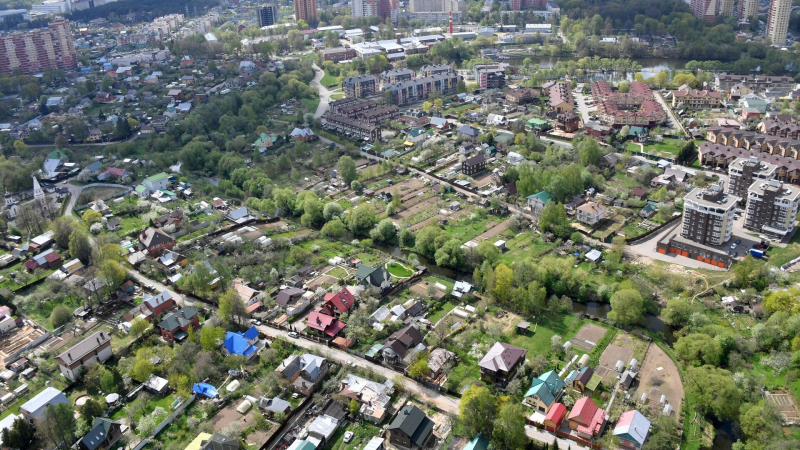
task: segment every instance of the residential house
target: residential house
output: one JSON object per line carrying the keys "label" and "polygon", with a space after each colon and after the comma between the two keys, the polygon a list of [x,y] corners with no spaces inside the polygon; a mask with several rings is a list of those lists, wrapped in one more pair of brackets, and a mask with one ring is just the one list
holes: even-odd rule
{"label": "residential house", "polygon": [[303,354],[301,355],[292,355],[285,359],[276,370],[278,373],[290,382],[295,390],[307,396],[311,394],[321,383],[325,377],[329,369],[328,360],[322,357],[310,354]]}
{"label": "residential house", "polygon": [[560,398],[564,390],[565,384],[555,371],[551,370],[532,380],[531,387],[524,396],[523,404],[535,410],[544,413],[548,413],[550,409]]}
{"label": "residential house", "polygon": [[227,332],[223,347],[223,353],[226,355],[238,355],[244,357],[247,361],[256,356],[258,349],[263,346],[259,338],[259,331],[253,326],[244,332]]}
{"label": "residential house", "polygon": [[383,267],[377,268],[364,264],[360,264],[356,272],[355,277],[357,283],[366,287],[372,286],[384,290],[389,289],[391,286],[390,277],[388,271]]}
{"label": "residential house", "polygon": [[568,422],[569,428],[576,431],[579,437],[590,440],[600,435],[606,422],[607,416],[605,411],[601,409],[594,403],[590,397],[583,397],[575,403],[567,418]]}
{"label": "residential house", "polygon": [[268,398],[261,396],[258,401],[257,406],[271,417],[274,417],[275,414],[279,413],[287,415],[291,412],[291,405],[288,401],[278,398],[279,397]]}
{"label": "residential house", "polygon": [[111,336],[107,333],[99,330],[57,356],[57,360],[61,373],[68,379],[72,381],[76,380],[84,367],[88,367],[97,363],[103,363],[113,356],[111,345]]}
{"label": "residential house", "polygon": [[481,131],[469,125],[461,125],[457,130],[457,134],[462,137],[475,143],[475,141],[480,133]]}
{"label": "residential house", "polygon": [[237,278],[232,281],[232,286],[247,307],[263,300],[264,292],[249,287],[246,281],[241,278]]}
{"label": "residential house", "polygon": [[360,404],[359,413],[375,425],[380,424],[386,416],[391,407],[391,395],[393,388],[393,384],[391,380],[387,380],[383,383],[372,381],[350,374],[342,378],[340,395],[355,400]]}
{"label": "residential house", "polygon": [[340,331],[344,329],[345,323],[336,318],[317,311],[313,311],[308,316],[306,324],[307,329],[309,329],[324,337],[326,336],[332,338],[339,334]]}
{"label": "residential house", "polygon": [[199,318],[199,313],[197,309],[190,306],[186,306],[175,312],[167,314],[158,325],[163,339],[168,342],[179,342],[185,339],[188,335],[189,328],[196,330],[200,327]]}
{"label": "residential house", "polygon": [[31,272],[37,269],[47,269],[56,268],[62,265],[63,262],[61,256],[57,254],[53,249],[49,249],[34,256],[23,265],[28,272]]}
{"label": "residential house", "polygon": [[265,151],[270,148],[272,148],[276,141],[277,141],[277,137],[271,136],[266,134],[262,132],[257,140],[253,143],[253,147],[263,153]]}
{"label": "residential house", "polygon": [[566,406],[561,403],[554,403],[551,407],[545,417],[543,424],[546,431],[554,432],[560,428],[566,416],[567,410]]}
{"label": "residential house", "polygon": [[388,439],[390,444],[401,450],[419,450],[431,447],[435,441],[433,432],[434,422],[426,416],[424,412],[416,406],[412,405],[407,405],[397,414],[392,422],[387,429]]}
{"label": "residential house", "polygon": [[482,380],[496,384],[503,387],[514,377],[519,366],[524,362],[527,350],[519,348],[509,344],[496,342],[484,356],[478,364],[480,368],[481,376]]}
{"label": "residential house", "polygon": [[568,111],[570,112],[566,112],[558,114],[556,119],[558,128],[563,130],[568,133],[572,133],[578,130],[580,126],[580,118],[574,112]]}
{"label": "residential house", "polygon": [[86,173],[92,176],[97,176],[100,171],[102,167],[102,161],[96,160],[88,165],[83,169]]}
{"label": "residential house", "polygon": [[600,222],[605,218],[606,208],[601,204],[594,202],[587,202],[577,208],[576,218],[579,222],[588,226],[594,226]]}
{"label": "residential house", "polygon": [[251,215],[246,207],[242,206],[242,207],[236,209],[228,212],[226,219],[236,224],[243,224],[255,220],[255,216]]}
{"label": "residential house", "polygon": [[107,418],[102,417],[98,417],[94,419],[92,427],[77,443],[78,450],[104,450],[112,448],[122,435],[122,424]]}
{"label": "residential house", "polygon": [[106,222],[106,229],[109,231],[116,231],[120,229],[121,227],[121,220],[119,219],[111,219]]}
{"label": "residential house", "polygon": [[486,168],[486,158],[483,153],[468,159],[462,162],[462,166],[461,168],[462,174],[475,177],[474,176],[483,172]]}
{"label": "residential house", "polygon": [[160,228],[170,225],[174,225],[176,229],[179,227],[184,217],[184,210],[181,208],[176,208],[176,209],[158,217],[154,221],[155,225]]}
{"label": "residential house", "polygon": [[348,312],[354,307],[356,300],[352,293],[346,288],[342,288],[338,293],[326,293],[324,297],[324,302],[320,309],[321,311],[330,316],[339,317],[343,314]]}
{"label": "residential house", "polygon": [[415,324],[411,324],[395,332],[385,341],[381,350],[381,354],[386,362],[395,365],[401,364],[408,354],[419,345],[423,343],[423,337],[420,331],[419,326]]}
{"label": "residential house", "polygon": [[430,371],[428,378],[432,380],[437,380],[442,374],[442,369],[456,357],[454,353],[442,348],[436,348],[429,353],[428,364]]}
{"label": "residential house", "polygon": [[291,138],[295,140],[306,142],[313,140],[316,136],[314,132],[309,128],[294,128],[290,135]]}
{"label": "residential house", "polygon": [[188,264],[188,260],[185,256],[172,251],[167,251],[162,254],[158,259],[159,261],[169,273],[174,273],[178,271],[183,267]]}
{"label": "residential house", "polygon": [[159,254],[163,251],[172,249],[175,243],[174,239],[166,233],[156,228],[149,227],[138,235],[139,244],[138,249],[142,251],[146,251],[151,257]]}
{"label": "residential house", "polygon": [[286,314],[291,317],[300,313],[306,309],[310,304],[310,299],[305,296],[306,292],[304,289],[293,287],[288,287],[288,288],[281,290],[276,297],[275,300],[277,304],[286,310]]}
{"label": "residential house", "polygon": [[575,390],[584,393],[587,389],[594,374],[594,370],[587,366],[577,370],[572,370],[565,380],[567,385],[571,386]]}
{"label": "residential house", "polygon": [[76,258],[63,264],[60,269],[63,272],[68,276],[77,273],[82,273],[84,269],[84,265],[80,260]]}
{"label": "residential house", "polygon": [[240,446],[239,440],[224,435],[219,433],[214,433],[213,435],[200,441],[200,445],[198,450],[238,450]]}
{"label": "residential house", "polygon": [[644,444],[647,438],[651,424],[649,420],[636,410],[630,410],[621,414],[617,422],[613,431],[613,435],[619,439],[620,448],[628,450],[640,450]]}
{"label": "residential house", "polygon": [[541,192],[527,196],[527,204],[530,209],[532,213],[535,217],[539,217],[543,210],[545,206],[551,199],[550,194],[542,190]]}
{"label": "residential house", "polygon": [[98,176],[98,180],[103,181],[116,181],[121,180],[126,177],[130,176],[130,172],[125,169],[121,168],[112,167],[108,167],[102,172]]}
{"label": "residential house", "polygon": [[53,387],[47,387],[28,401],[19,407],[19,411],[23,417],[32,423],[36,422],[40,422],[44,420],[48,406],[54,406],[63,403],[71,404],[69,400],[63,392]]}
{"label": "residential house", "polygon": [[538,102],[541,96],[541,92],[538,90],[530,88],[520,88],[508,91],[505,95],[505,99],[512,103],[518,104],[519,105]]}
{"label": "residential house", "polygon": [[167,189],[171,183],[169,175],[163,172],[162,172],[146,178],[142,184],[150,193],[158,191]]}

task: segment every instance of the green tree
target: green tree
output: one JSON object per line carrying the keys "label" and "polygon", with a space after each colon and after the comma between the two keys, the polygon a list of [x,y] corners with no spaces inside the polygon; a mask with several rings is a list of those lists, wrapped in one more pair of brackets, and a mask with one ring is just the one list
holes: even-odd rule
{"label": "green tree", "polygon": [[730,372],[724,369],[714,367],[709,365],[700,367],[690,367],[686,368],[684,385],[688,394],[694,398],[699,409],[706,414],[713,414],[721,420],[733,418],[738,413],[741,395],[735,385]]}
{"label": "green tree", "polygon": [[484,433],[484,435],[491,436],[496,413],[495,398],[486,386],[471,385],[462,395],[461,401],[459,405],[459,416],[465,435],[470,436],[474,436],[479,433]]}
{"label": "green tree", "polygon": [[96,223],[101,222],[103,215],[98,212],[91,209],[87,209],[81,216],[82,220],[90,226]]}
{"label": "green tree", "polygon": [[89,263],[92,253],[92,248],[87,234],[83,230],[77,229],[73,231],[70,237],[69,244],[69,249],[71,256],[80,260],[85,264]]}
{"label": "green tree", "polygon": [[623,289],[613,294],[610,300],[612,310],[608,313],[608,317],[619,324],[626,325],[634,324],[643,317],[644,311],[644,301],[640,293],[634,289]]}
{"label": "green tree", "polygon": [[510,289],[513,282],[513,272],[509,267],[502,263],[501,263],[494,269],[495,283],[493,291],[498,302],[503,303],[509,299],[510,295]]}
{"label": "green tree", "polygon": [[322,228],[320,232],[322,236],[332,240],[339,239],[345,236],[346,232],[346,229],[343,223],[339,219],[335,219],[326,223]]}
{"label": "green tree", "polygon": [[373,241],[384,242],[394,242],[397,236],[397,229],[393,221],[387,218],[380,221],[374,229],[370,233],[370,237]]}
{"label": "green tree", "polygon": [[43,420],[37,423],[37,432],[39,433],[40,441],[44,442],[50,448],[64,449],[69,448],[76,439],[75,430],[76,422],[73,415],[74,413],[70,403],[60,403],[56,405],[48,405]]}
{"label": "green tree", "polygon": [[204,326],[200,332],[200,342],[204,350],[212,351],[218,348],[220,344],[219,344],[225,337],[226,332],[223,328],[216,326]]}
{"label": "green tree", "polygon": [[334,202],[330,202],[325,205],[323,209],[323,217],[326,222],[330,221],[334,219],[341,219],[343,216],[343,209],[338,203]]}
{"label": "green tree", "polygon": [[567,224],[569,223],[569,221],[564,205],[560,203],[556,203],[551,200],[545,206],[540,215],[539,222],[539,227],[542,232],[553,232],[557,226]]}
{"label": "green tree", "polygon": [[526,410],[524,406],[518,403],[508,402],[500,410],[494,423],[494,428],[492,434],[492,441],[500,448],[511,450],[521,450],[525,449],[528,441],[525,430],[526,418]]}
{"label": "green tree", "polygon": [[36,431],[27,419],[20,416],[14,420],[11,428],[4,428],[2,431],[2,441],[5,447],[6,446],[13,449],[29,449],[38,448],[36,440]]}
{"label": "green tree", "polygon": [[60,327],[68,323],[72,320],[72,312],[66,306],[62,305],[57,305],[52,311],[50,317],[50,321],[53,327],[56,328]]}
{"label": "green tree", "polygon": [[230,289],[221,295],[219,301],[218,316],[223,320],[231,324],[237,324],[242,325],[247,315],[246,308],[241,298],[235,290]]}
{"label": "green tree", "polygon": [[599,159],[604,155],[597,141],[596,140],[587,138],[582,140],[578,145],[578,152],[581,163],[584,166],[595,165]]}
{"label": "green tree", "polygon": [[136,362],[133,368],[133,372],[132,377],[136,380],[140,382],[144,382],[148,380],[150,376],[155,372],[155,366],[147,359],[141,359]]}
{"label": "green tree", "polygon": [[464,259],[464,251],[461,247],[461,242],[456,239],[450,239],[444,243],[441,247],[436,250],[434,257],[437,265],[449,267],[458,268],[462,266]]}
{"label": "green tree", "polygon": [[410,366],[408,371],[408,375],[413,378],[418,378],[418,379],[427,377],[430,373],[429,362],[427,357],[418,359],[415,363]]}
{"label": "green tree", "polygon": [[57,246],[62,249],[68,249],[70,237],[75,228],[73,222],[69,219],[65,217],[59,217],[54,221],[53,226],[54,235],[53,238]]}
{"label": "green tree", "polygon": [[745,258],[734,264],[731,270],[734,274],[734,281],[737,286],[745,288],[749,286],[751,274],[755,271],[755,261],[752,256],[748,254]]}
{"label": "green tree", "polygon": [[720,364],[722,356],[722,349],[720,344],[717,340],[706,334],[700,333],[693,333],[680,338],[675,344],[675,352],[678,358],[690,365],[700,366],[706,364],[716,366]]}
{"label": "green tree", "polygon": [[377,220],[377,218],[374,207],[368,204],[362,204],[350,213],[348,219],[348,229],[356,235],[368,235]]}
{"label": "green tree", "polygon": [[344,154],[339,160],[337,165],[338,171],[338,175],[344,182],[346,186],[350,186],[353,180],[357,179],[357,173],[354,161],[350,156]]}
{"label": "green tree", "polygon": [[94,419],[103,415],[105,411],[102,405],[96,400],[90,397],[80,408],[80,413],[82,417],[86,419],[87,423],[92,423]]}

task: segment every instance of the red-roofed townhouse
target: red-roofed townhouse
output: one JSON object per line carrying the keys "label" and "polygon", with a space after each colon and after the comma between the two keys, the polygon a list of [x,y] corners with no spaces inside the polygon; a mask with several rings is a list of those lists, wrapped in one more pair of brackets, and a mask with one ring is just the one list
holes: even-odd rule
{"label": "red-roofed townhouse", "polygon": [[584,397],[576,402],[568,417],[568,422],[570,429],[575,430],[581,438],[590,440],[597,436],[601,433],[607,417],[606,412],[598,407],[589,397]]}
{"label": "red-roofed townhouse", "polygon": [[345,326],[345,324],[336,318],[316,311],[309,314],[306,324],[308,328],[317,332],[322,335],[329,337],[335,337]]}

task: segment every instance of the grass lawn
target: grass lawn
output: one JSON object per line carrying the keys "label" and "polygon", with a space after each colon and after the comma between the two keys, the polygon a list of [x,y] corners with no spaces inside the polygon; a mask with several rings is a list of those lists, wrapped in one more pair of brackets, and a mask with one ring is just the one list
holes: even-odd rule
{"label": "grass lawn", "polygon": [[[347,428],[340,428],[331,438],[329,442],[325,445],[324,449],[343,450],[362,448],[372,437],[376,437],[380,432],[380,428],[367,422],[363,422],[359,424],[351,423]],[[346,431],[351,431],[354,435],[352,440],[348,443],[344,443],[344,435]]]}
{"label": "grass lawn", "polygon": [[346,96],[345,94],[339,93],[335,93],[337,94],[333,94],[330,96],[331,100],[340,100],[345,98]]}
{"label": "grass lawn", "polygon": [[552,345],[551,340],[552,336],[557,334],[562,336],[562,341],[566,342],[575,334],[582,324],[576,317],[570,314],[556,314],[548,312],[531,322],[532,329],[525,335],[515,334],[510,337],[509,343],[518,347],[527,349],[530,355],[545,354],[549,352]]}
{"label": "grass lawn", "polygon": [[437,322],[448,313],[456,307],[456,304],[449,301],[443,304],[441,309],[432,314],[428,319],[433,323]]}
{"label": "grass lawn", "polygon": [[309,113],[315,113],[320,102],[320,98],[316,98],[312,99],[301,99],[301,103],[307,108]]}
{"label": "grass lawn", "polygon": [[387,265],[387,269],[390,274],[400,278],[405,278],[410,277],[414,274],[412,270],[407,268],[401,264],[396,262],[393,262]]}
{"label": "grass lawn", "polygon": [[340,279],[343,278],[347,276],[347,271],[341,267],[335,267],[326,273],[326,275],[329,275]]}
{"label": "grass lawn", "polygon": [[462,105],[450,108],[447,109],[443,111],[443,114],[454,114],[456,115],[461,112],[464,111],[475,108],[478,106],[472,103],[468,103]]}
{"label": "grass lawn", "polygon": [[322,85],[326,87],[332,84],[337,84],[338,82],[338,77],[332,75],[329,71],[325,70],[324,75],[320,82]]}

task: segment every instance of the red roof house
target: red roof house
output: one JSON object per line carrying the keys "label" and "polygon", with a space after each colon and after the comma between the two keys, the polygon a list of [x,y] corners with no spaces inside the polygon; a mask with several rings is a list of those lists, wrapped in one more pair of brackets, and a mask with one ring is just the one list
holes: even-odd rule
{"label": "red roof house", "polygon": [[327,293],[324,297],[324,302],[321,308],[321,311],[328,315],[338,317],[342,314],[347,312],[352,309],[355,303],[355,298],[351,292],[345,288],[343,288],[337,293]]}
{"label": "red roof house", "polygon": [[307,327],[327,336],[332,337],[336,336],[345,326],[345,324],[336,318],[319,312],[314,311],[309,314],[306,325]]}
{"label": "red roof house", "polygon": [[580,436],[587,439],[591,439],[600,434],[607,418],[606,412],[598,407],[589,397],[584,397],[576,402],[568,417],[568,421],[570,429],[577,431]]}
{"label": "red roof house", "polygon": [[551,407],[544,420],[543,425],[547,431],[555,432],[561,425],[566,415],[567,410],[566,406],[561,403],[554,403]]}

